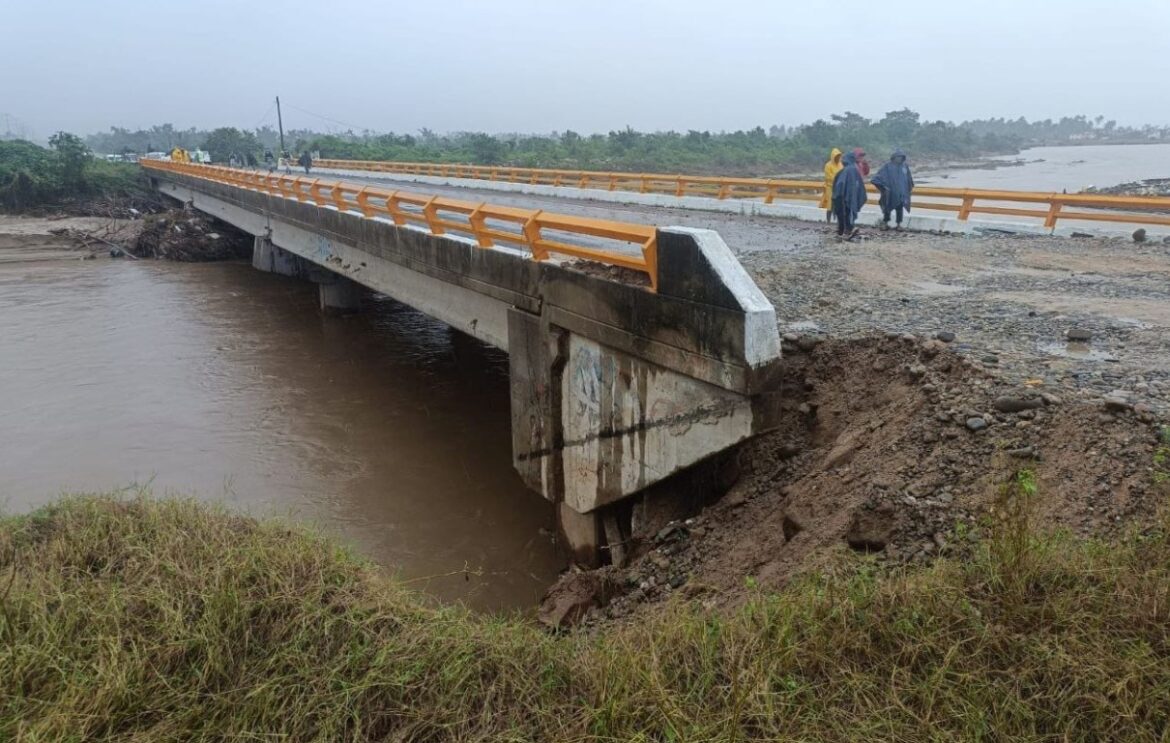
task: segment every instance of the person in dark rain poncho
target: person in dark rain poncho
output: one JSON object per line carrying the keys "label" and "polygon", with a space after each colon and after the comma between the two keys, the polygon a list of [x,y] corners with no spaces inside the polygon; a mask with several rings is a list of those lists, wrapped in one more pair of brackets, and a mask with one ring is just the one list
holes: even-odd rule
{"label": "person in dark rain poncho", "polygon": [[858,229],[854,226],[857,216],[867,200],[867,196],[864,179],[858,167],[854,153],[850,152],[843,157],[844,167],[837,175],[834,181],[832,202],[838,225],[837,235],[851,239],[858,234]]}
{"label": "person in dark rain poncho", "polygon": [[896,229],[901,229],[905,211],[910,211],[911,194],[914,184],[910,169],[906,162],[906,154],[900,149],[896,149],[889,161],[885,163],[871,181],[880,191],[879,203],[882,211],[882,229],[888,229],[891,212],[896,215]]}

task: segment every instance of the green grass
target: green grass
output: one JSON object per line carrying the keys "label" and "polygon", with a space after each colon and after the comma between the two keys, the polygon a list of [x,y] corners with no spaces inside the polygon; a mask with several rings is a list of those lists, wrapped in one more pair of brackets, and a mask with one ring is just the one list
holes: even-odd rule
{"label": "green grass", "polygon": [[832,573],[805,580],[776,596],[762,595],[729,617],[681,603],[652,618],[595,636],[551,636],[519,617],[496,617],[428,606],[380,571],[326,541],[274,523],[258,523],[186,501],[76,497],[0,524],[0,740],[271,740],[548,741],[859,740],[1165,740],[1170,733],[1170,536],[1158,528],[1111,545],[1036,534],[1015,504],[1027,496],[1023,478],[1004,498],[1001,524],[991,524],[969,559],[905,573],[886,574],[862,558],[846,558]]}

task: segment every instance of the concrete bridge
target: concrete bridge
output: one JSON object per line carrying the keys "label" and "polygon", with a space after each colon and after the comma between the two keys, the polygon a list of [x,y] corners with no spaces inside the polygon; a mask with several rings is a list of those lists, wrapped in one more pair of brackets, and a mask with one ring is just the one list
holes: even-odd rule
{"label": "concrete bridge", "polygon": [[676,227],[655,228],[381,189],[374,186],[170,162],[143,162],[158,191],[255,235],[253,266],[316,281],[323,310],[356,309],[363,287],[385,294],[509,353],[513,462],[526,484],[558,505],[561,530],[579,562],[596,563],[603,544],[620,545],[628,536],[629,524],[617,515],[630,511],[616,505],[773,425],[771,382],[781,353],[774,310],[715,231]]}

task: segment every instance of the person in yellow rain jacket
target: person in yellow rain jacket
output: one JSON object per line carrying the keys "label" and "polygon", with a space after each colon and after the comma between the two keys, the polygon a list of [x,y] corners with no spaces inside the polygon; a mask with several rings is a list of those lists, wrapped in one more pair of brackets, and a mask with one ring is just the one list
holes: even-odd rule
{"label": "person in yellow rain jacket", "polygon": [[183,162],[183,152],[180,147],[176,146],[171,150],[170,157],[172,162]]}
{"label": "person in yellow rain jacket", "polygon": [[843,169],[842,152],[839,148],[832,148],[828,162],[824,165],[824,191],[820,203],[820,208],[826,210],[826,221],[831,223],[833,218],[832,196],[834,181],[838,173]]}

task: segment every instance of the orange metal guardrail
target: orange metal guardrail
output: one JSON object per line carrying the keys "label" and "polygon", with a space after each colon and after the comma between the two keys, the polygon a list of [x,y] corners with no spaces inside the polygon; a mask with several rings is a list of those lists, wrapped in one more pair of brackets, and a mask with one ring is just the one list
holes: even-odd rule
{"label": "orange metal guardrail", "polygon": [[[658,278],[656,228],[652,226],[586,218],[537,210],[493,205],[317,178],[276,174],[225,167],[141,159],[140,164],[149,169],[178,173],[324,207],[332,206],[340,211],[357,211],[367,218],[388,217],[398,226],[410,224],[425,226],[434,236],[456,231],[473,236],[481,248],[493,248],[497,242],[526,247],[535,260],[545,260],[553,253],[620,267],[647,274],[652,292],[656,290]],[[640,255],[566,242],[580,236],[625,242],[640,246]],[[563,239],[553,239],[544,234],[545,230],[565,235]]]}
{"label": "orange metal guardrail", "polygon": [[[769,204],[778,200],[819,201],[824,190],[823,182],[810,180],[749,178],[523,168],[450,164],[322,159],[315,163],[319,167],[425,176],[464,178],[505,182],[665,194],[677,196],[702,196],[720,199],[760,199]],[[914,209],[952,212],[961,221],[967,221],[971,214],[989,214],[1040,218],[1046,228],[1053,228],[1059,219],[1170,226],[1170,197],[1135,197],[975,189],[959,189],[921,186],[914,189]],[[923,200],[922,196],[947,201]]]}

